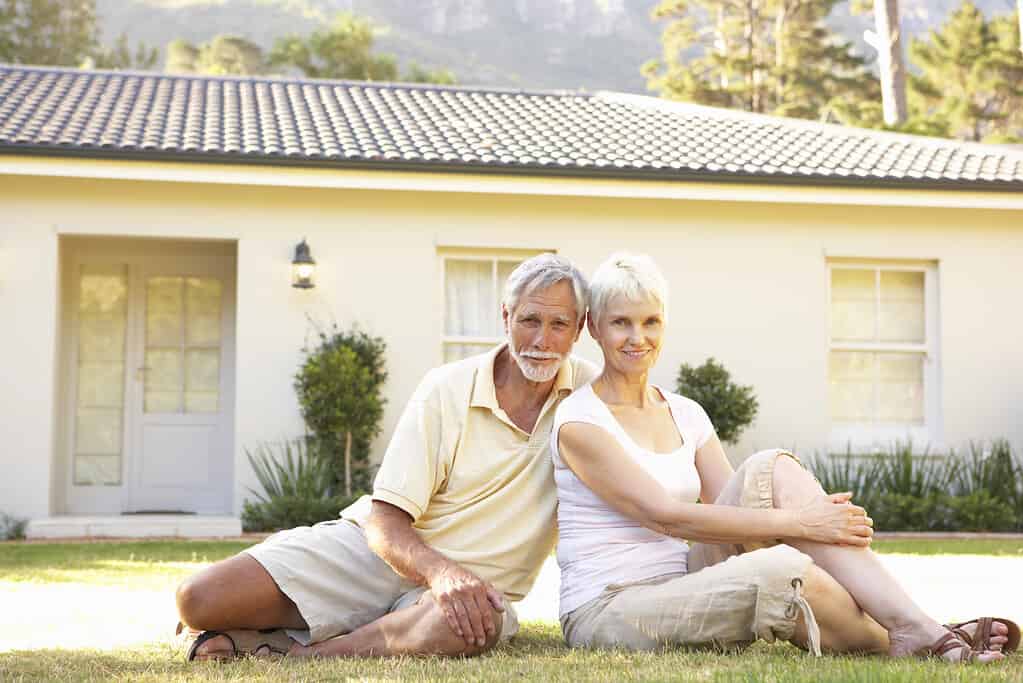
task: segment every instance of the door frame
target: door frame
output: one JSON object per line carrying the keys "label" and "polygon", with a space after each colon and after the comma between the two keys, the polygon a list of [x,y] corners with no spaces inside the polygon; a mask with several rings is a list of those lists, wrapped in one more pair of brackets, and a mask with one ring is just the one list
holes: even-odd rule
{"label": "door frame", "polygon": [[[194,269],[218,270],[223,273],[222,358],[221,381],[222,396],[221,419],[223,458],[223,478],[217,494],[218,503],[194,510],[201,514],[232,514],[234,491],[236,325],[237,305],[237,245],[236,241],[109,237],[76,235],[61,237],[62,262],[61,273],[62,308],[61,321],[63,344],[58,366],[62,370],[59,385],[61,391],[58,448],[62,505],[58,507],[66,514],[115,515],[133,511],[138,464],[132,454],[138,443],[135,407],[142,401],[142,383],[134,380],[135,370],[143,365],[144,351],[144,292],[143,272],[155,265],[158,269],[171,268],[176,262],[185,276],[190,266]],[[80,293],[76,276],[83,265],[127,265],[128,293],[123,388],[121,485],[117,486],[74,486],[74,444],[78,378],[78,306]]]}

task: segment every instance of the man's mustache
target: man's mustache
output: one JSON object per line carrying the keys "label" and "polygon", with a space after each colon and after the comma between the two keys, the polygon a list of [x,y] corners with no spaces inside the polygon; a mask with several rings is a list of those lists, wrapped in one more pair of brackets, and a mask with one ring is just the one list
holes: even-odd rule
{"label": "man's mustache", "polygon": [[551,359],[557,359],[559,360],[563,358],[563,354],[553,352],[531,351],[520,351],[518,355],[524,358],[529,358],[542,360]]}

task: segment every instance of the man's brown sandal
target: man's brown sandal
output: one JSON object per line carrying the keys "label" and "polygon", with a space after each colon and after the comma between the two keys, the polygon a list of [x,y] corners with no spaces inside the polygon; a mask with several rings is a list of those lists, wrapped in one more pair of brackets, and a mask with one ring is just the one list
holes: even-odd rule
{"label": "man's brown sandal", "polygon": [[[1017,650],[1021,639],[1020,627],[1014,622],[1005,618],[989,617],[982,617],[965,622],[945,624],[943,625],[970,646],[974,652],[980,652],[993,650],[989,639],[994,635],[992,628],[996,621],[1008,626],[1007,641],[999,650],[1005,654],[1009,654]],[[976,629],[972,635],[961,627],[976,623]]]}
{"label": "man's brown sandal", "polygon": [[230,652],[202,655],[203,659],[229,659],[247,656],[282,656],[287,655],[291,646],[292,640],[283,629],[253,630],[238,629],[222,631],[209,630],[201,632],[190,646],[186,656],[186,661],[193,661],[200,655],[197,651],[199,647],[211,639],[222,636],[227,638],[232,648]]}
{"label": "man's brown sandal", "polygon": [[919,656],[945,659],[944,655],[954,650],[960,651],[957,659],[945,661],[971,662],[977,659],[982,652],[971,648],[968,642],[955,632],[949,631],[942,636],[930,646],[914,653]]}

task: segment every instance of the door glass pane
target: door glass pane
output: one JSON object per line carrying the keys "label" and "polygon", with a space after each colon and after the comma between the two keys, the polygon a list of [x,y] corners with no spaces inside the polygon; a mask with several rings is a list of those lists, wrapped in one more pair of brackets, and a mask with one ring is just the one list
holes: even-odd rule
{"label": "door glass pane", "polygon": [[882,271],[880,275],[880,309],[879,316],[880,340],[886,342],[925,343],[924,272],[892,271]]}
{"label": "door glass pane", "polygon": [[831,352],[829,367],[829,391],[830,411],[832,419],[839,422],[862,423],[871,422],[873,418],[875,359],[873,353],[848,352]]}
{"label": "door glass pane", "polygon": [[186,344],[194,346],[219,346],[221,337],[221,306],[222,286],[219,280],[208,278],[186,278],[186,309],[187,313],[186,328]]}
{"label": "door glass pane", "polygon": [[117,362],[80,362],[78,379],[79,383],[78,398],[78,406],[85,408],[103,408],[120,409],[123,404],[124,376],[124,364]]}
{"label": "door glass pane", "polygon": [[77,456],[74,462],[74,485],[121,485],[121,461],[120,456]]}
{"label": "door glass pane", "polygon": [[218,411],[219,395],[219,368],[220,354],[219,350],[199,349],[190,349],[186,353],[185,411],[189,413],[210,413]]}
{"label": "door glass pane", "polygon": [[494,311],[497,307],[497,296],[494,286],[493,262],[447,259],[445,263],[445,334],[461,336],[493,336],[495,332]]}
{"label": "door glass pane", "polygon": [[879,401],[878,420],[883,422],[907,424],[924,424],[923,378],[923,366],[924,358],[922,354],[896,354],[879,354]]}
{"label": "door glass pane", "polygon": [[73,480],[76,485],[119,485],[122,453],[125,343],[128,289],[127,270],[126,266],[83,266],[78,283],[78,328],[76,376],[77,387],[73,457]]}
{"label": "door glass pane", "polygon": [[184,323],[183,277],[154,277],[147,280],[146,311],[146,346],[176,346],[181,344],[183,339]]}
{"label": "door glass pane", "polygon": [[78,412],[76,423],[76,455],[109,455],[118,456],[121,452],[122,435],[121,426],[121,414],[119,410],[97,409],[89,409],[81,408]]}
{"label": "door glass pane", "polygon": [[831,272],[831,337],[833,341],[871,341],[875,339],[875,271],[869,270],[833,268]]}
{"label": "door glass pane", "polygon": [[459,360],[491,350],[494,345],[484,345],[444,343],[444,363]]}
{"label": "door glass pane", "polygon": [[183,372],[182,351],[178,349],[147,348],[145,363],[145,413],[156,413],[179,412],[181,408],[181,397],[183,382]]}

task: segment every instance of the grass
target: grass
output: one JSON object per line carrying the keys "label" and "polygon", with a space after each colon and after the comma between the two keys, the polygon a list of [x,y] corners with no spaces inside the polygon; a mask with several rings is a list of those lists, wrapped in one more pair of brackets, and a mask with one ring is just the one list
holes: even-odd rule
{"label": "grass", "polygon": [[103,680],[162,681],[400,680],[405,681],[579,681],[790,681],[794,683],[839,682],[930,682],[969,683],[975,681],[1018,681],[1023,675],[1023,662],[1018,658],[989,667],[945,665],[939,662],[852,657],[826,657],[815,660],[790,645],[758,643],[742,654],[671,650],[649,653],[630,653],[615,651],[571,651],[564,646],[557,625],[527,624],[520,635],[510,644],[476,659],[458,660],[425,657],[372,660],[265,661],[249,660],[226,663],[185,664],[181,659],[182,647],[165,643],[109,652],[83,651],[40,651],[0,654],[0,681],[80,681]]}
{"label": "grass", "polygon": [[[167,638],[102,651],[93,649],[28,649],[0,653],[0,681],[68,681],[93,680],[170,681],[390,680],[419,681],[519,680],[524,681],[791,681],[797,683],[824,681],[880,682],[887,681],[923,683],[935,680],[954,682],[1023,680],[1023,655],[991,667],[954,667],[935,662],[828,656],[817,661],[789,645],[758,643],[741,655],[675,650],[653,653],[568,651],[556,624],[527,623],[515,641],[475,660],[408,658],[384,660],[246,661],[192,665],[182,662],[183,644]],[[207,563],[227,557],[250,545],[252,541],[142,541],[134,542],[62,543],[0,543],[0,605],[5,590],[43,590],[79,589],[116,594],[119,586],[130,601],[147,591],[170,591],[176,583]],[[878,552],[929,555],[952,553],[1023,556],[1023,539],[972,539],[958,540],[892,539],[876,541]],[[0,630],[39,629],[47,645],[54,641],[47,636],[51,624],[33,622],[31,614],[0,610]],[[66,626],[66,634],[93,628],[104,638],[104,629],[119,628],[116,614],[106,626],[93,614]],[[55,612],[72,609],[73,605],[59,605]]]}

